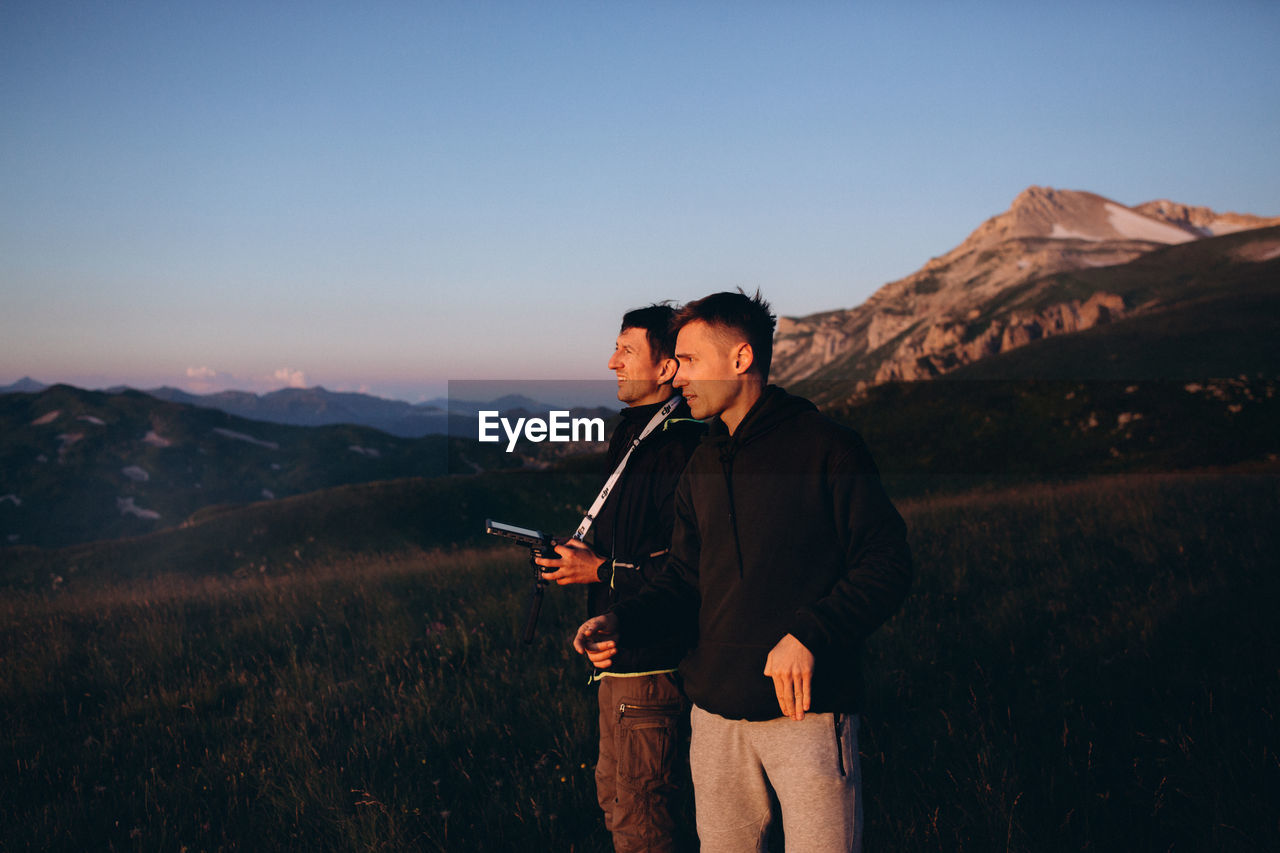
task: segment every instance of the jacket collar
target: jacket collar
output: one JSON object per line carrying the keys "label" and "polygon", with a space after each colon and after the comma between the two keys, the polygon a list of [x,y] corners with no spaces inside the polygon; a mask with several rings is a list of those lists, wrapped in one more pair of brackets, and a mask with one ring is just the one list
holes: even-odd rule
{"label": "jacket collar", "polygon": [[713,419],[706,440],[742,446],[765,434],[780,424],[806,411],[816,411],[816,406],[806,399],[792,395],[776,385],[768,385],[741,421],[735,433],[730,435],[723,421],[718,417]]}

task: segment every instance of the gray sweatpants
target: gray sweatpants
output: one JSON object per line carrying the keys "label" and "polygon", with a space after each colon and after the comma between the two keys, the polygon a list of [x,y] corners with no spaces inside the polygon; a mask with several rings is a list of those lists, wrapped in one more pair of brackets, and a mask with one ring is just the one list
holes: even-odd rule
{"label": "gray sweatpants", "polygon": [[726,719],[693,705],[691,714],[692,734],[690,757],[696,808],[696,820],[702,853],[737,853],[766,850],[766,839],[774,814],[772,791],[781,810],[787,853],[861,851],[862,817],[860,766],[857,745],[857,715],[809,714],[800,722],[785,717],[759,722]]}

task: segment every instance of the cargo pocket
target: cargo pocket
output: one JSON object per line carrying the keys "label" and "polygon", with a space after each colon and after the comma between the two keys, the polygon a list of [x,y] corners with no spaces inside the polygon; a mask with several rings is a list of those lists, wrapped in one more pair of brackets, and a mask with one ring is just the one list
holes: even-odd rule
{"label": "cargo pocket", "polygon": [[677,717],[680,707],[678,702],[657,704],[621,703],[618,708],[618,727],[621,736],[618,751],[618,782],[638,792],[648,792],[670,787],[677,737]]}
{"label": "cargo pocket", "polygon": [[845,719],[844,715],[836,712],[833,716],[834,721],[835,743],[835,748],[837,763],[838,774],[842,778],[846,777],[845,743],[843,728]]}

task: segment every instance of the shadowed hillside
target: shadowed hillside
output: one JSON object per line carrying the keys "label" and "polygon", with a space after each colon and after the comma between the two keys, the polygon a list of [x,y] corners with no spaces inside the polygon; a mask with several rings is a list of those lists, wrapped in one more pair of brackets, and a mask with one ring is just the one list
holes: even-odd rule
{"label": "shadowed hillside", "polygon": [[419,478],[350,485],[252,505],[212,507],[196,512],[184,526],[137,537],[50,549],[10,547],[0,571],[0,585],[24,589],[58,588],[172,574],[187,576],[247,576],[284,574],[310,564],[361,554],[396,554],[409,550],[476,545],[486,540],[483,524],[487,517],[567,535],[576,527],[600,480],[597,474],[521,471],[488,473],[470,477]]}
{"label": "shadowed hillside", "polygon": [[0,394],[0,544],[55,545],[144,534],[180,525],[194,513],[211,506],[277,499],[340,485],[417,476],[433,477],[454,473],[520,466],[529,460],[518,454],[506,454],[496,445],[436,436],[408,440],[359,426],[296,427],[245,420],[211,409],[166,402],[140,392],[104,393],[58,385],[35,394]]}

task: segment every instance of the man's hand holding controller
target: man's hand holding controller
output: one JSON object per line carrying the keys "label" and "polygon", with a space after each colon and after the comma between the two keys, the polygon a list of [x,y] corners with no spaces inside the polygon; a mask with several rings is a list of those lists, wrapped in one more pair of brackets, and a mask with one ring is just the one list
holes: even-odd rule
{"label": "man's hand holding controller", "polygon": [[538,557],[533,561],[543,569],[543,579],[560,585],[592,583],[599,581],[599,568],[606,561],[579,539],[570,538],[566,540],[553,542],[555,551],[558,556],[546,558]]}

